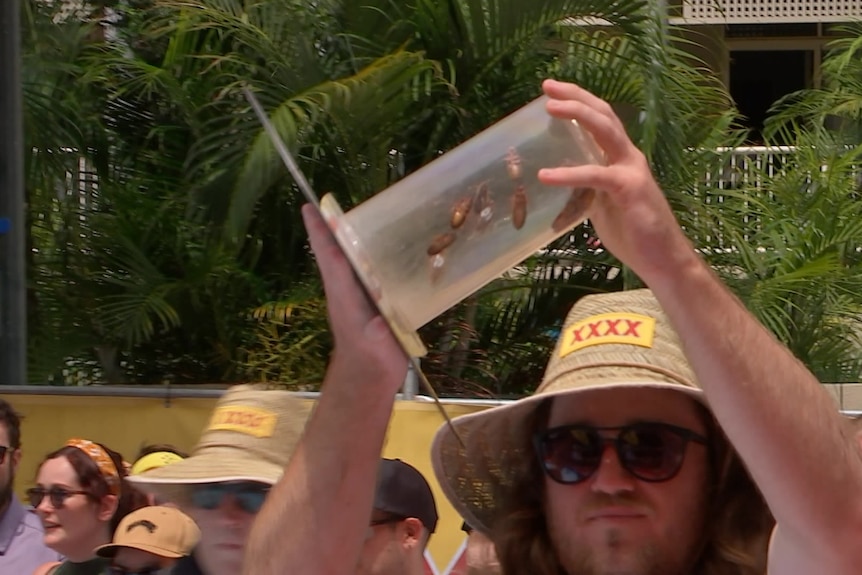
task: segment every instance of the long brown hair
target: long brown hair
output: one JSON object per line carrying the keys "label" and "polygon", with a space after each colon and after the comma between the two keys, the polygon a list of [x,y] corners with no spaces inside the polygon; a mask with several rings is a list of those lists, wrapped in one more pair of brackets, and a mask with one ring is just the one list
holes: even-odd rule
{"label": "long brown hair", "polygon": [[[701,575],[763,575],[766,571],[767,545],[774,521],[762,496],[741,461],[708,411],[703,407],[703,415],[708,424],[711,446],[712,487],[702,551],[692,571]],[[496,498],[501,505],[500,517],[491,529],[503,575],[526,573],[538,575],[578,575],[566,573],[551,542],[544,511],[545,494],[543,472],[534,458],[523,466],[514,482]],[[552,404],[552,397],[540,402],[533,415],[529,429],[536,431],[546,428]],[[530,437],[525,437],[522,448],[526,454],[534,453]]]}

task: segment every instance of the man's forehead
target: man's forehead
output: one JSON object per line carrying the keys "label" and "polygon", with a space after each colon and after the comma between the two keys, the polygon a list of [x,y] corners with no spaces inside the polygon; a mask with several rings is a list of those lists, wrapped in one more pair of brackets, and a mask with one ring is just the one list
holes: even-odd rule
{"label": "man's forehead", "polygon": [[689,427],[702,425],[704,409],[691,397],[676,390],[644,387],[619,387],[604,389],[595,389],[579,393],[559,396],[554,398],[548,425],[581,424],[601,426],[619,426],[648,421],[669,423]]}

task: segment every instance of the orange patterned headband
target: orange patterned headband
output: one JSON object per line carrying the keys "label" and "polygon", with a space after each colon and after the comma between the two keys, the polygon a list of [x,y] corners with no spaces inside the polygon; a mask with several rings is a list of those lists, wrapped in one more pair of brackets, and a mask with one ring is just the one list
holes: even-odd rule
{"label": "orange patterned headband", "polygon": [[120,477],[118,469],[109,455],[106,450],[99,445],[89,440],[73,438],[66,441],[66,446],[74,447],[85,453],[97,466],[100,473],[105,479],[107,483],[111,494],[118,495],[120,486]]}

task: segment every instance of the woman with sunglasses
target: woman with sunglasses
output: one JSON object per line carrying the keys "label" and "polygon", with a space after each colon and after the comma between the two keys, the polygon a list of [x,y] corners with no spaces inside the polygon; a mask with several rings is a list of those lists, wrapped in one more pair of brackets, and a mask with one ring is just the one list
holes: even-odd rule
{"label": "woman with sunglasses", "polygon": [[145,498],[125,481],[126,471],[121,455],[98,443],[81,439],[70,439],[63,447],[47,455],[37,470],[37,485],[27,491],[28,498],[43,524],[45,544],[67,558],[63,563],[41,566],[33,575],[103,575],[108,565],[108,560],[96,556],[94,549],[110,542],[114,531],[120,520],[133,510],[146,504]]}

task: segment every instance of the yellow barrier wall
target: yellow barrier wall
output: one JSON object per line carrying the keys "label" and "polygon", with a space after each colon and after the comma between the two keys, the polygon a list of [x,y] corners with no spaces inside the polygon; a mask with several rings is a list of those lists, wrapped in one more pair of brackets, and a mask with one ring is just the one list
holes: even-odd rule
{"label": "yellow barrier wall", "polygon": [[[160,398],[3,394],[3,398],[10,402],[24,417],[22,428],[23,459],[16,481],[16,491],[23,497],[24,490],[33,485],[37,466],[46,454],[61,446],[69,437],[80,437],[103,443],[131,460],[142,445],[154,443],[169,443],[189,452],[193,449],[215,403],[216,398],[172,398],[169,403]],[[464,534],[460,529],[462,520],[444,497],[434,477],[430,460],[430,447],[433,436],[443,420],[433,403],[398,401],[390,422],[384,452],[385,457],[402,459],[419,469],[430,483],[436,499],[440,520],[428,550],[438,573],[444,574],[462,545]],[[452,417],[482,410],[483,406],[446,404],[446,410]]]}

